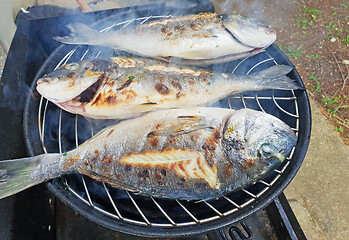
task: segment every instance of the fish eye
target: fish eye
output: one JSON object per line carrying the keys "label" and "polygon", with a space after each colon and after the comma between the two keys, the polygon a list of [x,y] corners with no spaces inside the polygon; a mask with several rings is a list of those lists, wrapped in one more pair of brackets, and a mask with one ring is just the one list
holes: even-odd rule
{"label": "fish eye", "polygon": [[272,146],[269,144],[263,144],[260,148],[258,152],[259,154],[257,155],[260,155],[264,158],[268,158],[272,156],[274,151]]}
{"label": "fish eye", "polygon": [[66,64],[64,67],[65,69],[73,71],[76,70],[79,66],[79,64],[77,63],[69,63],[71,64]]}

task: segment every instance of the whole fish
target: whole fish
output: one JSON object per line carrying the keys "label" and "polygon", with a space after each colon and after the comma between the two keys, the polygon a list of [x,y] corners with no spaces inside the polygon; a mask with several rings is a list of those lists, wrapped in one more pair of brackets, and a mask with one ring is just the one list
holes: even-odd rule
{"label": "whole fish", "polygon": [[78,172],[99,181],[106,182],[112,186],[137,192],[142,195],[191,200],[215,197],[246,187],[262,178],[279,165],[290,153],[296,142],[297,138],[292,129],[276,117],[262,112],[246,109],[235,111],[230,109],[198,107],[200,108],[161,110],[149,113],[137,118],[126,120],[105,129],[75,149],[62,154],[54,153],[40,155],[23,159],[0,161],[0,198],[6,197],[32,186],[67,173]]}
{"label": "whole fish", "polygon": [[55,37],[56,40],[66,44],[77,44],[100,45],[140,55],[188,65],[205,65],[231,61],[237,59],[254,55],[258,53],[273,43],[276,38],[276,34],[274,30],[267,26],[251,18],[234,15],[221,15],[214,13],[200,13],[202,14],[173,17],[154,21],[136,26],[129,26],[116,31],[100,32],[80,23],[72,24],[67,26],[71,31],[71,36]]}
{"label": "whole fish", "polygon": [[257,73],[246,76],[235,76],[231,74],[214,73],[208,70],[192,67],[171,65],[161,61],[138,58],[116,57],[113,61],[101,60],[89,62],[76,62],[63,65],[58,69],[42,77],[37,83],[37,90],[40,94],[68,112],[80,114],[87,117],[101,119],[121,119],[135,117],[152,110],[201,106],[206,106],[229,95],[242,92],[269,89],[300,89],[292,80],[286,76],[294,67],[283,65],[278,65]]}

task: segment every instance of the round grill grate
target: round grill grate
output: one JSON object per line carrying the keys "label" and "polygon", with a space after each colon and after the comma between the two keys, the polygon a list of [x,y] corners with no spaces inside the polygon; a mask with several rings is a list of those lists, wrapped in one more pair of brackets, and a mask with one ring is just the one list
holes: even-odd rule
{"label": "round grill grate", "polygon": [[[269,113],[281,119],[294,129],[298,137],[297,145],[279,168],[275,170],[265,178],[246,188],[219,198],[195,201],[170,200],[139,196],[128,191],[117,189],[79,174],[72,174],[58,178],[48,183],[49,188],[63,201],[80,213],[93,221],[119,231],[146,236],[163,235],[165,231],[178,236],[202,232],[218,228],[233,222],[251,213],[264,206],[282,191],[291,180],[304,158],[310,135],[310,112],[305,91],[266,90],[257,92],[246,92],[242,94],[230,96],[213,104],[213,106],[236,109],[249,108]],[[43,153],[65,152],[78,146],[102,129],[106,125],[115,124],[117,120],[94,120],[67,113],[45,99],[36,92],[35,88],[37,79],[66,63],[82,60],[91,60],[99,58],[108,58],[122,53],[107,48],[88,46],[75,46],[61,45],[47,60],[38,73],[32,85],[32,94],[26,105],[24,120],[27,144],[30,154],[35,155]],[[252,57],[212,66],[213,71],[245,75],[260,71],[277,64],[291,64],[278,48],[273,45],[264,51]],[[101,31],[108,31],[114,28],[124,28],[133,24],[142,24],[151,20],[172,17],[170,16],[147,16],[149,17],[136,18],[103,28]],[[298,84],[303,85],[295,69],[290,73],[290,77],[297,80]],[[153,231],[154,227],[162,230]]]}

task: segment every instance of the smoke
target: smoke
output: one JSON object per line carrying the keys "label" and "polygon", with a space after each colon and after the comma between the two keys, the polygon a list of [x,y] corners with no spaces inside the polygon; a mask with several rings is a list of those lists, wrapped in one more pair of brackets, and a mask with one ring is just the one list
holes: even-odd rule
{"label": "smoke", "polygon": [[242,0],[227,0],[221,5],[221,9],[222,13],[229,14],[239,14],[247,16],[256,18],[257,19],[261,19],[263,15],[264,11],[264,5],[265,5],[264,1],[258,0],[240,1]]}
{"label": "smoke", "polygon": [[222,14],[237,14],[250,17],[258,20],[266,24],[272,26],[276,30],[282,29],[289,20],[289,15],[293,15],[297,6],[294,2],[285,0],[274,1],[266,0],[212,0],[213,5],[214,4],[216,12]]}

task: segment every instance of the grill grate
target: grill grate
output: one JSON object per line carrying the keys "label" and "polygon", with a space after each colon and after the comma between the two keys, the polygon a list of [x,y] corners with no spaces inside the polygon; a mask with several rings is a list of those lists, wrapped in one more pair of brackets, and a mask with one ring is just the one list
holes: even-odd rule
{"label": "grill grate", "polygon": [[[167,200],[150,197],[142,197],[128,191],[114,189],[103,183],[98,183],[87,177],[79,174],[65,176],[55,180],[54,183],[63,185],[67,191],[80,200],[81,204],[87,205],[93,209],[108,217],[133,224],[144,226],[174,227],[195,225],[210,222],[233,214],[250,205],[257,200],[273,186],[291,163],[295,149],[294,147],[291,153],[280,167],[263,179],[249,187],[222,197],[218,199],[210,199],[199,201]],[[85,140],[94,135],[99,130],[94,121],[85,119],[80,116],[66,113],[42,97],[38,97],[37,125],[43,153],[57,152],[61,153],[77,146]],[[299,114],[296,95],[293,91],[277,90],[269,90],[258,92],[252,92],[231,96],[212,105],[235,109],[250,108],[272,114],[281,119],[291,126],[298,136],[299,128]],[[225,64],[217,65],[220,71],[240,75],[262,70],[279,63],[266,50],[255,56]],[[76,46],[58,60],[53,70],[68,62],[77,60],[101,58],[108,55],[110,50],[102,48],[80,46]],[[168,16],[151,16],[132,19],[114,24],[100,31],[108,31],[114,28],[124,28],[132,24],[142,24],[150,20],[172,17]],[[58,133],[54,132],[51,121],[58,121]],[[87,137],[85,131],[92,133]],[[34,155],[40,153],[34,151]],[[71,132],[75,133],[70,136]]]}

